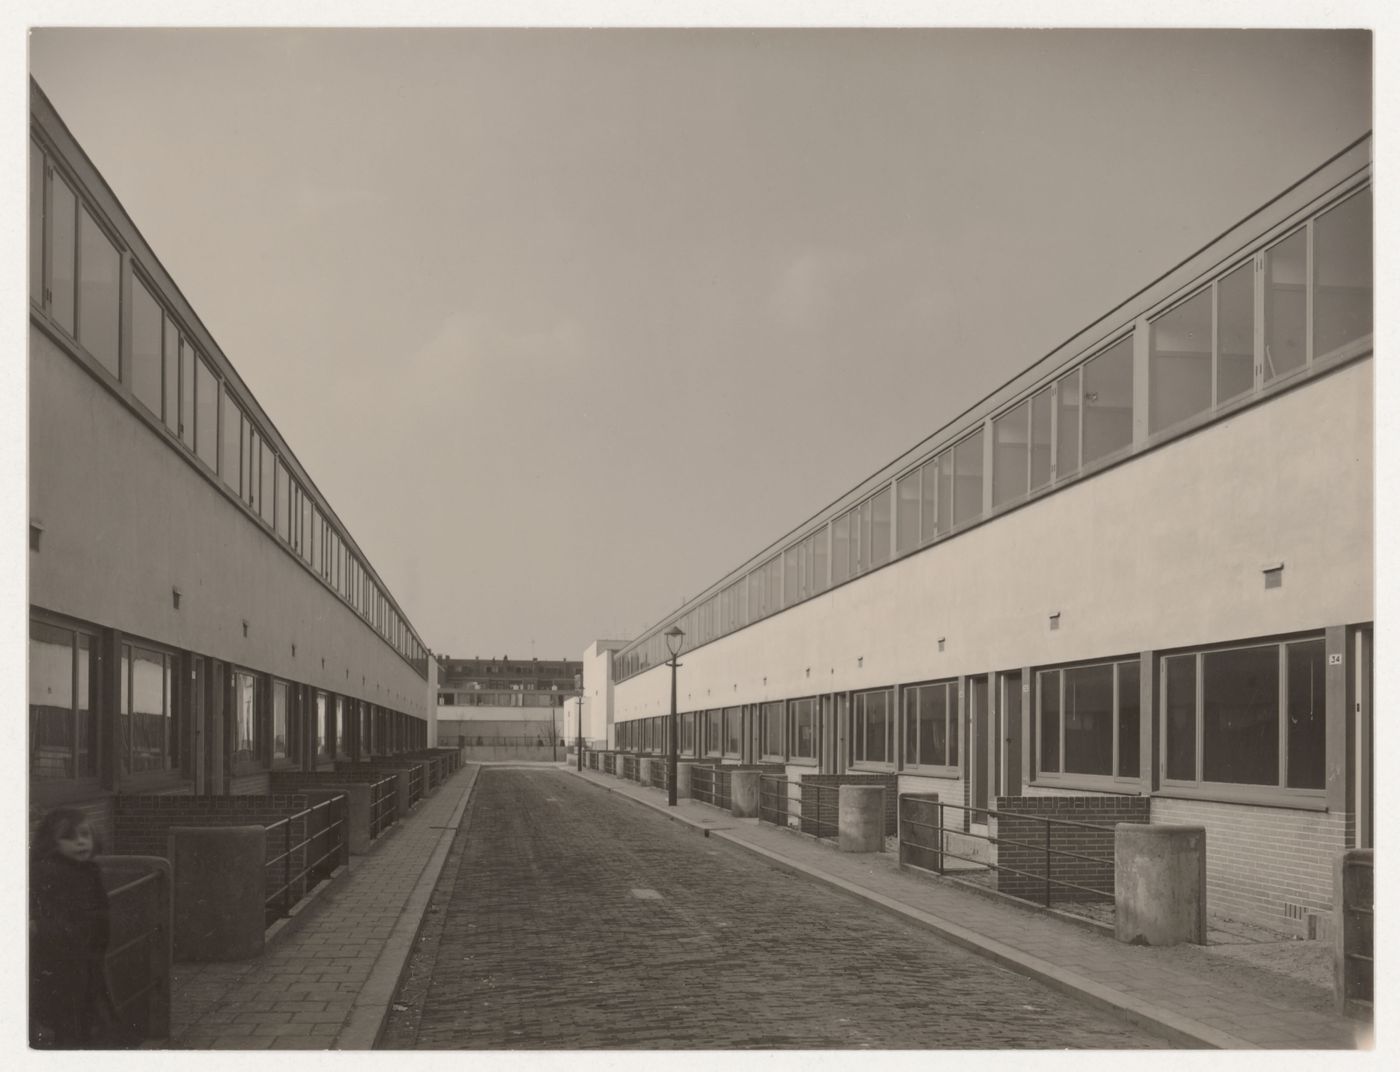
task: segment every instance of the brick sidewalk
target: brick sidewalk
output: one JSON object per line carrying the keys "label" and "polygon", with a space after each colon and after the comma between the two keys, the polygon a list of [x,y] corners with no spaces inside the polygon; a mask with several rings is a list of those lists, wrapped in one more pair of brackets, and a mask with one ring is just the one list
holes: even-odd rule
{"label": "brick sidewalk", "polygon": [[349,872],[298,928],[253,960],[235,963],[175,965],[172,989],[172,1048],[255,1049],[370,1049],[387,1012],[431,892],[479,771],[476,763],[463,766],[366,855],[352,857]]}
{"label": "brick sidewalk", "polygon": [[758,853],[777,865],[844,890],[883,909],[924,925],[966,948],[978,950],[1010,968],[1117,1011],[1137,1023],[1162,1031],[1182,1045],[1219,1048],[1352,1049],[1370,1033],[1360,1025],[1267,996],[1194,969],[1172,950],[1127,945],[1044,914],[969,893],[933,877],[900,870],[894,853],[842,854],[834,846],[758,820],[733,818],[721,810],[687,799],[668,809],[663,792],[592,771],[569,769],[577,777],[673,816],[676,820]]}

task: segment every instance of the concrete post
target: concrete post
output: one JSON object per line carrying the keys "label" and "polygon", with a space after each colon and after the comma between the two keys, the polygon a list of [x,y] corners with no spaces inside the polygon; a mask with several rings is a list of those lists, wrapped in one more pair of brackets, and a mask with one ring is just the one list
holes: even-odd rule
{"label": "concrete post", "polygon": [[677,799],[689,799],[691,795],[692,770],[697,764],[692,761],[678,761],[677,766],[676,789]]}
{"label": "concrete post", "polygon": [[410,790],[409,781],[410,773],[406,768],[384,772],[395,776],[397,820],[402,821],[408,816],[410,809]]}
{"label": "concrete post", "polygon": [[1119,941],[1137,945],[1163,946],[1186,942],[1206,944],[1207,913],[1206,882],[1206,835],[1204,826],[1187,826],[1120,823],[1115,826],[1115,933]]}
{"label": "concrete post", "polygon": [[228,827],[171,827],[168,834],[168,853],[174,877],[174,958],[178,961],[214,962],[244,960],[260,954],[264,946],[266,883],[266,830],[261,826]]}
{"label": "concrete post", "polygon": [[651,786],[652,763],[655,762],[650,758],[644,757],[639,759],[638,764],[638,782],[644,786]]}
{"label": "concrete post", "polygon": [[731,813],[738,818],[754,818],[759,817],[761,772],[757,770],[736,770],[731,773]]}
{"label": "concrete post", "polygon": [[371,844],[370,826],[371,822],[371,786],[369,782],[347,783],[343,785],[332,785],[322,784],[300,788],[296,791],[307,794],[309,800],[313,800],[313,794],[328,792],[344,792],[347,796],[347,833],[349,852],[353,855],[362,855],[369,852]]}
{"label": "concrete post", "polygon": [[938,872],[942,871],[942,845],[938,826],[940,814],[938,793],[908,793],[899,795],[898,804],[899,861],[901,867],[910,866]]}
{"label": "concrete post", "polygon": [[838,793],[838,848],[844,852],[877,852],[883,849],[884,812],[884,787],[879,785],[840,785]]}

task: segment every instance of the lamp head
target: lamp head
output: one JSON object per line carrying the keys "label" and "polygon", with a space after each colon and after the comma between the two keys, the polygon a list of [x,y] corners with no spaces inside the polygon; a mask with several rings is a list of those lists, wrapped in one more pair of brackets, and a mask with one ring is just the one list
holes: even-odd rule
{"label": "lamp head", "polygon": [[678,626],[674,626],[666,631],[664,635],[668,650],[672,658],[675,658],[679,653],[683,645],[685,636],[684,632]]}

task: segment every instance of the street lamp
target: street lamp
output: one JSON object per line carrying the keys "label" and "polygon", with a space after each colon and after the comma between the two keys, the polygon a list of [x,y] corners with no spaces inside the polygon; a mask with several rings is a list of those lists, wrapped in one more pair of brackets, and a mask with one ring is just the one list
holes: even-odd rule
{"label": "street lamp", "polygon": [[684,642],[685,634],[678,626],[673,626],[664,634],[670,657],[668,664],[671,668],[671,699],[670,732],[668,763],[668,806],[674,807],[677,802],[678,715],[677,710],[676,674],[679,664],[677,659]]}
{"label": "street lamp", "polygon": [[577,731],[576,749],[577,769],[581,773],[583,769],[582,753],[583,749],[582,718],[582,708],[583,692],[581,688],[575,697],[576,703]]}

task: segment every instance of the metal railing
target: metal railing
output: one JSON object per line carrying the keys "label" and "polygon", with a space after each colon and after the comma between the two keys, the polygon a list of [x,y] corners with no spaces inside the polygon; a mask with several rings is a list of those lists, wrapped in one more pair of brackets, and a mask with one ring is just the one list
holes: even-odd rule
{"label": "metal railing", "polygon": [[621,757],[622,763],[622,768],[619,774],[624,780],[639,781],[639,756],[628,754]]}
{"label": "metal railing", "polygon": [[761,774],[760,782],[759,819],[785,828],[789,824],[791,795],[790,786],[796,784],[780,774]]}
{"label": "metal railing", "polygon": [[669,762],[667,757],[653,757],[650,766],[650,784],[653,788],[667,790],[669,786]]}
{"label": "metal railing", "polygon": [[839,785],[828,785],[810,781],[799,781],[799,830],[820,839],[836,839],[839,833]]}
{"label": "metal railing", "polygon": [[[268,845],[276,851],[265,863],[268,876],[265,906],[269,925],[274,919],[288,917],[293,906],[346,860],[348,849],[348,835],[346,819],[347,799],[343,793],[266,826]],[[293,825],[298,820],[305,821],[300,841],[294,841]]]}
{"label": "metal railing", "polygon": [[370,828],[369,833],[371,838],[376,838],[397,820],[397,792],[396,777],[391,776],[371,783]]}
{"label": "metal railing", "polygon": [[697,763],[691,770],[691,797],[709,805],[727,810],[732,809],[732,772],[721,767],[712,767]]}
{"label": "metal railing", "polygon": [[[1094,898],[1112,901],[1116,895],[1111,883],[1107,888],[1085,884],[1054,875],[1055,861],[1074,861],[1092,864],[1112,875],[1115,863],[1112,855],[1102,856],[1054,846],[1053,831],[1092,831],[1112,837],[1116,823],[1088,823],[944,802],[925,802],[937,814],[934,820],[912,818],[906,812],[906,798],[902,796],[900,802],[900,829],[901,857],[906,844],[915,850],[931,865],[925,868],[940,874],[948,874],[947,860],[963,861],[1002,874],[1014,875],[1026,881],[1016,886],[1026,893],[1036,887],[1044,906],[1051,907],[1056,889],[1080,891]],[[1044,835],[1033,841],[1014,840],[991,833],[991,821],[1007,819],[1039,824]],[[999,851],[990,860],[950,850],[949,843],[955,839],[983,840]],[[1041,870],[1031,871],[1001,863],[1002,847],[1023,850],[1041,860]],[[962,821],[964,814],[978,822],[976,817],[987,816],[987,832],[983,834]],[[958,814],[956,825],[948,826],[945,812],[950,809]]]}
{"label": "metal railing", "polygon": [[[133,856],[98,858],[104,874],[117,884],[107,890],[109,906],[109,946],[104,960],[117,1023],[134,1039],[163,1039],[170,1034],[171,963],[172,959],[171,907],[172,890],[169,862],[161,858]],[[145,870],[122,882],[122,876],[139,869]]]}

